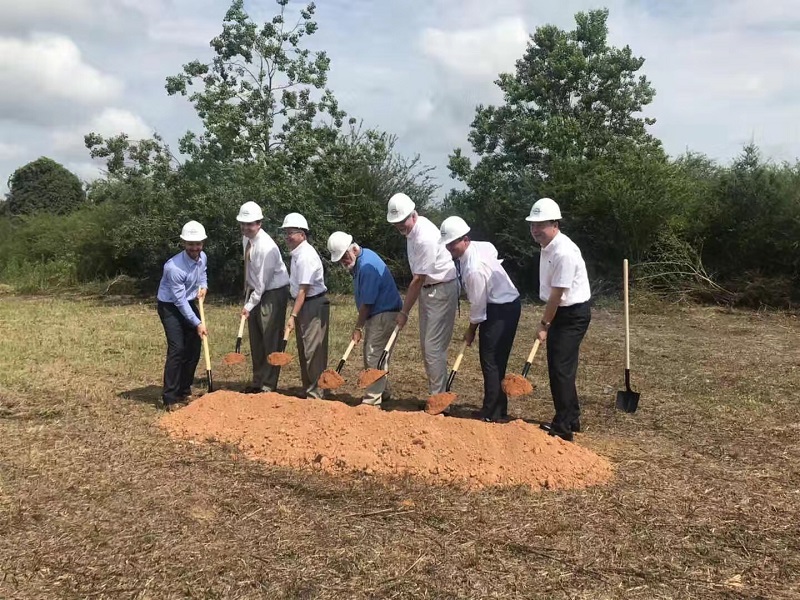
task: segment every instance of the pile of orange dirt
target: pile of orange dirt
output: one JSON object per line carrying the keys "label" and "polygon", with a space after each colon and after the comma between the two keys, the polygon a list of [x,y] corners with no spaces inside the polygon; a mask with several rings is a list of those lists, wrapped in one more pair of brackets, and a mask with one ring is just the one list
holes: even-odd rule
{"label": "pile of orange dirt", "polygon": [[359,375],[358,382],[358,386],[361,388],[365,388],[371,385],[383,377],[386,376],[387,372],[383,370],[377,369],[367,369],[362,371]]}
{"label": "pile of orange dirt", "polygon": [[273,352],[268,355],[267,360],[269,364],[273,366],[277,366],[281,367],[286,365],[292,360],[292,356],[290,354],[283,352]]}
{"label": "pile of orange dirt", "polygon": [[517,374],[510,374],[505,377],[501,383],[502,390],[510,397],[516,397],[525,395],[530,393],[534,390],[532,384],[525,378]]}
{"label": "pile of orange dirt", "polygon": [[457,397],[455,393],[449,392],[444,392],[442,393],[435,394],[429,397],[426,403],[425,412],[432,415],[437,415],[442,413]]}
{"label": "pile of orange dirt", "polygon": [[245,362],[245,356],[240,353],[233,352],[226,354],[223,358],[223,364],[228,365],[233,365],[240,364]]}
{"label": "pile of orange dirt", "polygon": [[428,415],[423,412],[382,411],[366,405],[352,407],[337,401],[302,400],[273,393],[247,395],[226,391],[217,391],[206,395],[180,410],[164,414],[159,424],[175,437],[203,442],[210,439],[238,446],[245,456],[274,465],[344,474],[362,473],[385,477],[413,476],[434,484],[451,484],[465,488],[526,485],[535,490],[579,488],[605,483],[612,475],[612,468],[607,460],[580,446],[548,435],[536,426],[518,420],[505,424],[490,424],[477,420]]}
{"label": "pile of orange dirt", "polygon": [[336,389],[343,385],[345,381],[341,375],[334,370],[330,369],[323,371],[318,380],[318,385],[320,388],[325,390],[330,389]]}

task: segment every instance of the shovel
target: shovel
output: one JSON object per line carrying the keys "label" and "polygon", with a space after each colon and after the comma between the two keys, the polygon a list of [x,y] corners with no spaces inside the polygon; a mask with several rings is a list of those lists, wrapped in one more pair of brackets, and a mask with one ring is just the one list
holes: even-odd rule
{"label": "shovel", "polygon": [[393,345],[400,330],[399,326],[396,325],[379,359],[376,369],[367,369],[362,372],[359,377],[358,387],[365,388],[371,385],[386,375],[388,371],[384,370],[384,366]]}
{"label": "shovel", "polygon": [[323,372],[318,380],[318,384],[321,389],[337,389],[343,384],[345,380],[340,374],[349,356],[355,345],[355,341],[352,338],[347,348],[339,362],[337,368],[334,370],[328,369]]}
{"label": "shovel", "polygon": [[268,363],[271,365],[279,368],[291,362],[292,356],[285,352],[288,342],[288,338],[290,333],[288,329],[285,329],[285,333],[277,352],[270,353],[267,359]]}
{"label": "shovel", "polygon": [[629,320],[629,294],[628,271],[628,260],[624,259],[623,263],[624,293],[625,339],[626,352],[625,375],[625,390],[616,392],[616,408],[628,413],[634,413],[637,409],[640,397],[640,394],[631,390],[630,385],[630,343]]}
{"label": "shovel", "polygon": [[432,395],[427,399],[425,410],[428,414],[437,415],[441,413],[448,408],[458,396],[450,391],[456,375],[458,371],[468,344],[465,341],[462,346],[447,380],[446,388],[445,392]]}
{"label": "shovel", "polygon": [[223,364],[230,365],[239,364],[245,361],[245,357],[241,353],[241,349],[244,327],[247,317],[241,315],[240,323],[235,346],[235,352],[226,354],[223,360]]}
{"label": "shovel", "polygon": [[[213,384],[209,349],[208,342],[208,336],[203,336],[202,341],[205,364],[206,368],[207,384],[208,393],[213,391]],[[207,327],[204,311],[204,299],[200,298],[198,302],[201,322]]]}
{"label": "shovel", "polygon": [[510,397],[516,397],[528,394],[533,391],[533,387],[527,379],[532,363],[540,345],[539,339],[537,338],[527,359],[522,370],[522,375],[512,374],[506,376],[502,381],[501,386],[504,392]]}

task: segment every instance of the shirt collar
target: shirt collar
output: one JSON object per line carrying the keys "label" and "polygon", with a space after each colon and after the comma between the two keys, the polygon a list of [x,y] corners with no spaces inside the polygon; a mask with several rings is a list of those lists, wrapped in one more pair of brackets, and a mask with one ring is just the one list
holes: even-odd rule
{"label": "shirt collar", "polygon": [[555,251],[555,250],[560,244],[563,239],[562,235],[560,229],[546,247],[542,248],[542,253],[549,254]]}
{"label": "shirt collar", "polygon": [[298,245],[295,249],[290,252],[292,256],[300,256],[298,255],[305,251],[305,247],[311,245],[309,245],[307,240],[305,240]]}

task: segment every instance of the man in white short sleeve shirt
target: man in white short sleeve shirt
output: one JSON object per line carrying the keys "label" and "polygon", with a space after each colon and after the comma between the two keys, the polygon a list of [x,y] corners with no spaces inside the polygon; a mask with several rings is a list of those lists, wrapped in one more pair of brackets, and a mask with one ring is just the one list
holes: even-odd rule
{"label": "man in white short sleeve shirt", "polygon": [[541,427],[553,435],[571,442],[574,433],[580,431],[580,410],[576,384],[580,345],[587,331],[591,318],[590,302],[591,292],[585,262],[577,245],[560,230],[561,212],[557,203],[549,198],[542,198],[532,205],[530,214],[526,219],[530,224],[530,231],[533,238],[541,247],[539,276],[540,282],[540,297],[546,304],[542,320],[537,327],[537,338],[547,344],[548,371],[555,412],[552,422]]}
{"label": "man in white short sleeve shirt", "polygon": [[291,252],[290,275],[290,295],[294,301],[292,311],[287,323],[287,335],[295,329],[302,383],[307,398],[323,399],[326,392],[318,387],[318,378],[327,367],[328,357],[328,330],[330,311],[330,305],[324,280],[323,264],[317,252],[307,240],[309,229],[306,219],[300,213],[290,213],[285,218],[282,225],[287,245]]}
{"label": "man in white short sleeve shirt", "polygon": [[405,326],[410,311],[419,298],[419,327],[420,343],[431,396],[445,391],[447,382],[447,351],[452,335],[458,303],[459,290],[454,263],[445,246],[439,243],[440,235],[438,227],[425,217],[418,214],[413,201],[405,194],[397,193],[388,202],[387,219],[407,240],[407,255],[413,277],[406,293],[402,310],[397,317],[396,324],[401,328]]}

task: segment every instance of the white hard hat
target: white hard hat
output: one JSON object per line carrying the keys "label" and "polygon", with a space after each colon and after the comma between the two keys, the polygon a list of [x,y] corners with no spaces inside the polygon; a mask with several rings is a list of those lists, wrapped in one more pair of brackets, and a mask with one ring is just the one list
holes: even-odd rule
{"label": "white hard hat", "polygon": [[205,229],[204,229],[203,225],[196,221],[188,221],[183,227],[180,236],[181,239],[188,242],[199,242],[203,241],[207,238]]}
{"label": "white hard hat", "polygon": [[403,193],[397,193],[392,196],[388,202],[387,221],[390,223],[399,223],[405,220],[415,209],[415,204],[410,198],[410,197]]}
{"label": "white hard hat", "polygon": [[263,214],[260,206],[256,203],[252,201],[248,201],[242,205],[236,218],[240,223],[250,223],[263,220]]}
{"label": "white hard hat", "polygon": [[327,244],[327,247],[331,255],[331,261],[336,262],[340,261],[353,242],[353,236],[347,233],[340,231],[336,231],[329,236]]}
{"label": "white hard hat", "polygon": [[307,221],[304,216],[298,213],[290,213],[285,216],[281,227],[282,229],[291,228],[295,228],[302,229],[308,232],[309,228]]}
{"label": "white hard hat", "polygon": [[440,239],[440,243],[446,245],[466,235],[470,231],[470,227],[468,225],[461,217],[456,216],[452,216],[445,219],[442,223],[440,229],[441,238]]}
{"label": "white hard hat", "polygon": [[558,204],[550,198],[541,198],[533,204],[529,215],[525,220],[529,222],[537,222],[561,220],[562,216]]}

